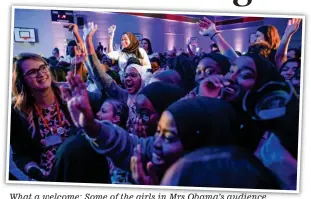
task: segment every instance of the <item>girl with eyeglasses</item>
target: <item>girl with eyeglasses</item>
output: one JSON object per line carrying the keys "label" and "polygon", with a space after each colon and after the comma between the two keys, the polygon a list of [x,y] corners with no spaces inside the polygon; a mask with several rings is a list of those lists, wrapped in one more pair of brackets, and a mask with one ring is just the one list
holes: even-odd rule
{"label": "girl with eyeglasses", "polygon": [[97,25],[91,22],[88,26],[85,32],[86,43],[86,47],[89,55],[89,59],[93,72],[96,76],[98,81],[103,89],[110,98],[115,99],[124,103],[130,108],[129,111],[128,125],[130,126],[132,122],[135,117],[135,113],[131,107],[133,107],[135,99],[140,90],[144,87],[144,82],[142,77],[143,75],[143,66],[139,65],[140,61],[133,57],[129,59],[127,64],[123,69],[124,71],[121,78],[123,81],[124,89],[115,82],[107,72],[110,70],[108,66],[104,64],[101,64],[97,57],[92,40],[93,36],[97,30]]}
{"label": "girl with eyeglasses", "polygon": [[[108,169],[101,172],[95,175],[91,173],[86,177],[77,172],[80,169],[89,167],[87,165],[82,164],[76,168],[66,163],[55,166],[57,153],[61,150],[60,148],[70,140],[81,138],[77,135],[77,131],[71,119],[64,99],[62,98],[59,87],[60,83],[53,81],[47,61],[37,54],[23,53],[18,56],[14,64],[12,79],[13,97],[11,111],[11,130],[10,143],[12,147],[14,163],[28,176],[32,179],[40,181],[51,181],[88,182],[97,181],[108,182]],[[99,165],[103,168],[107,167],[107,161],[104,159],[98,159],[98,154],[94,153],[90,147],[82,141],[76,144],[77,149],[81,149],[79,158],[89,157],[89,161]],[[71,161],[76,161],[74,157],[70,157]],[[61,172],[66,166],[66,173]],[[92,101],[96,100],[90,95]],[[71,143],[73,148],[76,145]],[[90,167],[89,171],[93,170]]]}

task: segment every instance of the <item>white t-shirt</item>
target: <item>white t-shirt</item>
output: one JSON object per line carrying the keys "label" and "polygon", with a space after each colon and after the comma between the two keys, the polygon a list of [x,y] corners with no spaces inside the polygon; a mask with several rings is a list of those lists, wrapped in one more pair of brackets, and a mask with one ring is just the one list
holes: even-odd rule
{"label": "white t-shirt", "polygon": [[[123,73],[127,63],[128,59],[132,57],[137,57],[133,54],[129,54],[124,52],[121,51],[123,50],[116,50],[118,51],[113,51],[107,54],[109,58],[114,60],[118,60],[118,63],[121,73]],[[139,47],[139,50],[143,58],[141,61],[142,61],[143,68],[144,70],[142,71],[146,74],[147,69],[151,69],[151,64],[149,60],[148,56],[145,50],[144,49]]]}

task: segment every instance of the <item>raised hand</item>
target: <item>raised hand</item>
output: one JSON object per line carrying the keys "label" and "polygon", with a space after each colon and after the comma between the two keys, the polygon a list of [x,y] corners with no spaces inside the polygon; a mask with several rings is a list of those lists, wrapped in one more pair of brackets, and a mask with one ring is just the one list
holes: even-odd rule
{"label": "raised hand", "polygon": [[68,24],[70,25],[66,25],[63,27],[68,28],[68,30],[74,33],[78,33],[78,26],[75,24]]}
{"label": "raised hand", "polygon": [[199,89],[199,95],[201,96],[205,96],[213,98],[217,98],[219,95],[222,87],[224,87],[223,83],[223,76],[221,75],[211,75],[200,82]]}
{"label": "raised hand", "polygon": [[92,111],[89,100],[85,84],[84,83],[79,75],[73,75],[73,73],[72,72],[68,72],[66,79],[69,84],[69,87],[62,86],[60,87],[63,99],[65,99],[67,103],[68,109],[73,122],[75,126],[79,128],[83,128],[94,121],[94,117]]}
{"label": "raised hand", "polygon": [[141,147],[142,146],[138,145],[137,146],[134,150],[134,156],[132,156],[131,161],[131,167],[132,177],[136,182],[137,184],[146,185],[157,185],[158,183],[158,181],[155,169],[152,162],[148,162],[147,165],[147,170],[148,174],[146,174],[143,168],[143,164],[141,158]]}
{"label": "raised hand", "polygon": [[84,45],[85,44],[82,44],[78,43],[77,46],[74,47],[75,53],[75,64],[80,64],[84,62],[86,60],[87,56],[86,49]]}
{"label": "raised hand", "polygon": [[287,36],[291,36],[292,35],[298,30],[301,20],[302,19],[294,18],[288,21],[288,23],[287,28],[286,26],[285,33],[283,33]]}
{"label": "raised hand", "polygon": [[114,37],[114,36],[116,29],[116,25],[113,25],[108,28],[108,33],[109,37]]}
{"label": "raised hand", "polygon": [[84,35],[83,33],[83,39],[85,40],[88,36],[92,37],[94,35],[98,28],[97,24],[96,24],[93,22],[89,22],[87,26],[84,26],[83,31]]}
{"label": "raised hand", "polygon": [[205,16],[203,19],[199,21],[199,28],[200,26],[199,34],[203,35],[204,36],[211,36],[217,32],[215,24],[207,18]]}

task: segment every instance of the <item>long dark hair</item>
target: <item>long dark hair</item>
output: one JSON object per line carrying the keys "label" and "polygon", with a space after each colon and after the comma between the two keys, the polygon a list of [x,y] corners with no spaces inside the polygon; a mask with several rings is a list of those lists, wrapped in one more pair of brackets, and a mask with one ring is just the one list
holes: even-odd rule
{"label": "long dark hair", "polygon": [[147,54],[149,55],[153,54],[152,46],[150,40],[148,38],[144,38],[140,41],[144,41],[143,40],[147,42],[148,43],[148,47]]}

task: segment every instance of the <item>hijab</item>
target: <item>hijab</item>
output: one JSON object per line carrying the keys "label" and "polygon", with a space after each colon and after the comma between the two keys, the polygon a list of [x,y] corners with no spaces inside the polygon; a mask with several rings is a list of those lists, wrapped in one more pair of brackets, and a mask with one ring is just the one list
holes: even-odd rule
{"label": "hijab", "polygon": [[242,56],[247,56],[251,58],[254,62],[256,66],[257,72],[257,77],[255,87],[256,90],[263,86],[265,84],[271,81],[284,81],[284,79],[280,74],[277,69],[270,61],[266,59],[262,56],[256,53],[249,53],[245,55]]}
{"label": "hijab", "polygon": [[254,156],[240,148],[231,146],[220,147],[208,147],[197,150],[181,158],[168,169],[160,185],[181,186],[211,187],[228,188],[238,188],[261,189],[280,189],[279,184],[273,174]]}
{"label": "hijab", "polygon": [[178,72],[174,70],[170,69],[166,70],[162,72],[155,74],[154,73],[154,78],[158,79],[160,81],[170,83],[181,87],[182,83],[181,77],[180,76]]}
{"label": "hijab", "polygon": [[167,107],[186,95],[186,92],[181,88],[175,85],[169,83],[163,82],[154,82],[150,84],[143,88],[139,94],[142,94],[146,96],[149,100],[158,114],[162,114],[162,113]]}
{"label": "hijab", "polygon": [[130,54],[130,53],[135,54],[135,56],[139,59],[143,59],[143,58],[139,50],[139,42],[137,38],[134,34],[130,32],[125,32],[127,33],[123,33],[125,34],[129,37],[130,43],[131,44],[127,47],[123,49],[122,48],[122,52],[124,52]]}
{"label": "hijab", "polygon": [[197,98],[182,100],[177,102],[168,107],[167,111],[169,111],[173,116],[177,129],[178,134],[183,145],[185,151],[194,151],[192,150],[205,146],[209,146],[230,145],[236,143],[236,137],[239,130],[239,126],[237,120],[235,111],[231,105],[227,102],[223,100],[213,98],[203,97],[195,97]]}

